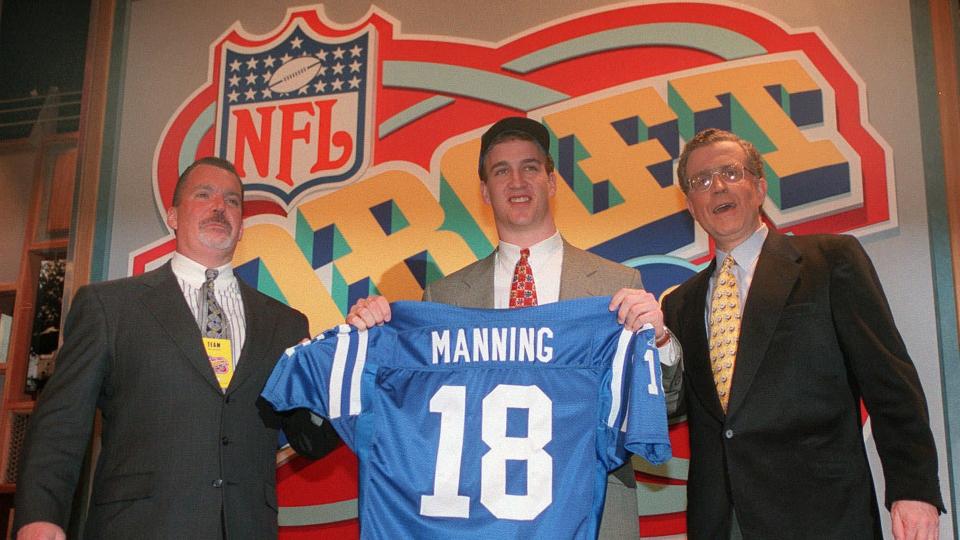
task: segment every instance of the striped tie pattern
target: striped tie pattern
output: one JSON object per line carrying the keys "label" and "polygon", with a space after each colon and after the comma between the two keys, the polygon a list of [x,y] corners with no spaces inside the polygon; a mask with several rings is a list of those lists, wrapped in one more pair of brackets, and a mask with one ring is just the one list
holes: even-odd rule
{"label": "striped tie pattern", "polygon": [[731,384],[734,371],[740,331],[740,306],[738,284],[732,269],[736,263],[732,256],[728,255],[721,266],[713,291],[711,299],[710,326],[710,337],[709,342],[712,373],[722,408],[727,411]]}
{"label": "striped tie pattern", "polygon": [[214,269],[206,269],[205,274],[206,280],[203,285],[206,308],[203,329],[204,336],[210,338],[229,338],[229,332],[226,322],[225,315],[222,308],[218,302],[215,295],[214,282],[218,274],[218,270]]}

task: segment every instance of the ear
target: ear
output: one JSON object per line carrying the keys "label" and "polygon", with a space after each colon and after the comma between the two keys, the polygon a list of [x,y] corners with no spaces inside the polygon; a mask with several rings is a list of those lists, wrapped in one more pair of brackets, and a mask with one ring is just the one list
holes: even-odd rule
{"label": "ear", "polygon": [[491,205],[491,201],[487,181],[481,181],[480,184],[481,193],[484,201],[487,205]]}
{"label": "ear", "polygon": [[758,192],[761,207],[765,200],[767,191],[767,184],[765,178],[760,178],[757,182],[756,188]]}
{"label": "ear", "polygon": [[556,192],[556,176],[555,171],[549,173],[547,177],[548,191],[550,197],[554,196]]}
{"label": "ear", "polygon": [[175,231],[178,229],[177,209],[175,206],[171,206],[171,207],[167,209],[166,222],[169,227]]}

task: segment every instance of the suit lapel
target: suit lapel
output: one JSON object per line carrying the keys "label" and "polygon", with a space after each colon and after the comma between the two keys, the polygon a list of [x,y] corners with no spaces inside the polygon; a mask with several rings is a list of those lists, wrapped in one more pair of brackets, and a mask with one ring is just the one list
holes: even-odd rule
{"label": "suit lapel", "polygon": [[727,414],[733,414],[744,400],[765,355],[789,295],[799,275],[799,254],[783,235],[770,231],[760,254],[743,311],[741,330]]}
{"label": "suit lapel", "polygon": [[585,252],[571,245],[564,238],[560,281],[559,300],[565,300],[596,296],[602,296],[594,290],[595,282],[590,278],[597,270],[597,263],[595,259],[586,256]]}
{"label": "suit lapel", "polygon": [[684,369],[696,395],[703,396],[701,400],[710,414],[722,422],[724,415],[717,393],[711,369],[707,331],[705,323],[706,299],[710,277],[715,271],[716,259],[708,267],[692,278],[689,289],[680,310],[683,315],[682,325],[686,345],[683,352],[685,359]]}
{"label": "suit lapel", "polygon": [[183,297],[183,293],[169,263],[156,270],[143,275],[144,290],[139,300],[155,318],[160,326],[177,346],[188,361],[210,385],[219,392],[220,388],[217,382],[203,346],[198,325],[186,302]]}
{"label": "suit lapel", "polygon": [[467,271],[459,274],[459,284],[457,288],[461,291],[456,301],[456,305],[463,307],[494,308],[494,274],[497,249],[491,254],[479,261]]}
{"label": "suit lapel", "polygon": [[276,322],[275,318],[265,316],[266,302],[264,298],[248,285],[238,278],[239,285],[244,307],[244,315],[246,328],[244,345],[238,357],[237,368],[227,390],[228,395],[233,391],[258,368],[258,364],[266,355],[266,351],[270,344]]}

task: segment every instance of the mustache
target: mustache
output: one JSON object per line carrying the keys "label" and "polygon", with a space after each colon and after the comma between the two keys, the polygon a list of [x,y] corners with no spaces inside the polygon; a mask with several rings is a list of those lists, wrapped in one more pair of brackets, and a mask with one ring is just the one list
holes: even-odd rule
{"label": "mustache", "polygon": [[224,214],[219,212],[215,212],[212,216],[208,218],[201,221],[200,226],[202,227],[212,223],[219,224],[223,226],[227,229],[228,233],[232,231],[232,225],[226,218]]}

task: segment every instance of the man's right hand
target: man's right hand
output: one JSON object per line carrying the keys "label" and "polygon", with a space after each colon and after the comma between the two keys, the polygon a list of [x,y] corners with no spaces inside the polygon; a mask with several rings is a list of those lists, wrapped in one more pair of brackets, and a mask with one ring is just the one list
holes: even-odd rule
{"label": "man's right hand", "polygon": [[50,522],[44,522],[40,521],[30,523],[20,528],[17,534],[17,540],[66,540],[66,536],[62,528],[55,524]]}
{"label": "man's right hand", "polygon": [[370,328],[390,321],[391,315],[390,305],[386,298],[382,296],[372,296],[359,299],[350,309],[346,318],[346,323],[350,324],[361,330],[365,330]]}

